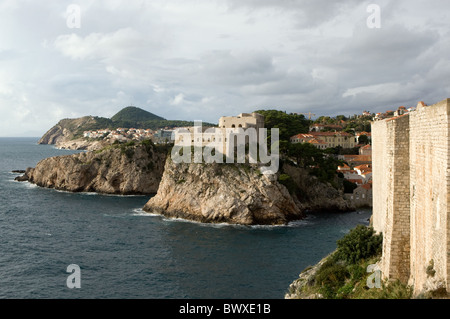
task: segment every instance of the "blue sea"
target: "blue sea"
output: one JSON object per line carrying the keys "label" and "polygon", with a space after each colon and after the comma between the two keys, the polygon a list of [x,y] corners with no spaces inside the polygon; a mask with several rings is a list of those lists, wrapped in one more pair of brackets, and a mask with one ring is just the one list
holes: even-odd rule
{"label": "blue sea", "polygon": [[[309,215],[305,220],[293,222],[286,226],[242,226],[201,224],[182,220],[173,220],[145,213],[141,209],[148,200],[149,196],[109,196],[90,193],[71,193],[41,188],[26,182],[16,182],[11,171],[35,166],[39,160],[52,156],[72,154],[77,151],[59,150],[50,145],[37,145],[38,138],[0,138],[0,298],[39,299],[105,298],[196,299],[282,299],[290,284],[304,268],[317,262],[336,248],[336,241],[358,224],[367,224],[372,210],[364,210],[348,213],[325,213]],[[80,266],[80,288],[68,289],[67,280],[71,273],[66,270],[71,263]]]}

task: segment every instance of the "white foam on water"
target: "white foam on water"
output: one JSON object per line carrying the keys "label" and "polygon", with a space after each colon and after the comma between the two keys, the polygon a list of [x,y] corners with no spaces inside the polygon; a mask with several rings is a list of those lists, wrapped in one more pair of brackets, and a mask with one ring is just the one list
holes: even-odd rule
{"label": "white foam on water", "polygon": [[134,210],[136,211],[135,215],[139,215],[140,216],[144,214],[152,216],[157,216],[162,217],[163,222],[174,222],[189,223],[197,225],[201,227],[206,227],[217,228],[217,229],[230,227],[234,228],[247,229],[274,229],[279,228],[288,227],[288,225],[247,225],[228,223],[224,222],[220,223],[206,223],[187,219],[181,218],[175,218],[165,217],[164,215],[152,213],[144,212],[139,212],[139,210]]}
{"label": "white foam on water", "polygon": [[133,211],[132,216],[136,216],[155,217],[160,217],[161,215],[159,214],[147,212],[145,211],[141,208],[137,208],[132,210]]}
{"label": "white foam on water", "polygon": [[26,186],[24,187],[31,188],[38,188],[39,186],[35,184],[28,182],[21,182],[15,181],[13,182],[22,183],[24,185]]}
{"label": "white foam on water", "polygon": [[296,228],[297,227],[303,227],[308,226],[314,224],[316,224],[312,221],[307,219],[302,219],[304,220],[298,220],[289,222],[287,226],[288,227]]}
{"label": "white foam on water", "polygon": [[247,229],[275,229],[287,227],[291,227],[294,228],[299,227],[303,227],[315,223],[310,219],[314,219],[316,217],[308,217],[302,220],[292,221],[285,225],[247,225],[228,223],[224,222],[220,223],[206,223],[187,219],[181,218],[175,218],[167,217],[158,213],[146,212],[141,208],[137,208],[132,210],[133,211],[132,215],[134,216],[157,217],[161,217],[164,222],[174,222],[189,223],[197,225],[202,227],[223,228],[229,227]]}

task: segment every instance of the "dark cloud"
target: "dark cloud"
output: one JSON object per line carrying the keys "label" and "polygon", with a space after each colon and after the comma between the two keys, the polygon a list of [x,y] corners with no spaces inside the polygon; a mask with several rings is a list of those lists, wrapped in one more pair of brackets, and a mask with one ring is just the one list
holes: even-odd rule
{"label": "dark cloud", "polygon": [[82,116],[88,114],[110,116],[125,106],[132,104],[169,119],[202,120],[215,123],[221,115],[232,115],[264,108],[275,108],[290,112],[312,112],[318,115],[355,114],[364,110],[381,111],[403,105],[414,106],[420,99],[430,104],[450,96],[449,74],[450,70],[450,23],[447,18],[450,3],[440,0],[427,1],[378,0],[381,10],[381,29],[367,28],[367,3],[355,0],[303,0],[293,1],[261,0],[191,1],[171,0],[139,1],[81,0],[77,2],[81,9],[81,29],[69,29],[66,23],[67,4],[50,1],[39,2],[0,0],[0,135],[17,135],[30,130],[44,132],[61,118]]}

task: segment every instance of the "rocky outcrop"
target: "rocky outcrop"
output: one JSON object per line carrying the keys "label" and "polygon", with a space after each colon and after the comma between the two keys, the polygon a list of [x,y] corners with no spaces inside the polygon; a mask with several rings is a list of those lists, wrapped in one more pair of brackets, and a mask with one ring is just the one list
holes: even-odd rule
{"label": "rocky outcrop", "polygon": [[95,121],[94,117],[86,116],[81,118],[75,119],[64,119],[60,121],[54,126],[44,134],[38,142],[38,144],[55,144],[59,142],[69,140],[74,137],[74,132],[79,128],[91,122]]}
{"label": "rocky outcrop", "polygon": [[83,150],[98,150],[110,143],[103,141],[88,141],[82,137],[83,131],[92,128],[101,127],[103,125],[108,125],[111,120],[108,119],[90,116],[84,116],[84,117],[73,119],[64,119],[60,121],[43,135],[39,140],[37,144],[46,144],[55,145],[56,148],[64,149]]}
{"label": "rocky outcrop", "polygon": [[113,141],[109,140],[100,140],[92,141],[84,139],[85,138],[79,138],[81,139],[65,140],[61,140],[55,143],[55,147],[59,149],[76,150],[81,150],[94,151],[102,149],[111,144],[112,144]]}
{"label": "rocky outcrop", "polygon": [[295,201],[291,196],[285,186],[279,183],[276,175],[262,175],[256,166],[240,164],[188,164],[184,163],[176,164],[168,157],[165,167],[163,176],[157,194],[146,203],[144,211],[160,214],[173,218],[180,218],[202,222],[213,223],[225,223],[249,225],[260,224],[285,224],[292,220],[304,218],[303,213]]}
{"label": "rocky outcrop", "polygon": [[295,280],[291,283],[287,292],[284,297],[286,299],[322,299],[323,297],[322,295],[315,292],[311,292],[309,288],[313,286],[315,282],[315,278],[318,271],[322,266],[327,261],[330,255],[321,260],[315,265],[307,268],[300,273],[299,278]]}
{"label": "rocky outcrop", "polygon": [[356,208],[348,201],[344,198],[343,190],[339,190],[330,185],[331,184],[321,182],[317,177],[310,175],[306,169],[301,168],[286,164],[281,167],[283,172],[291,177],[296,186],[295,195],[300,202],[304,210],[312,212],[321,212],[325,211],[342,212],[352,211]]}
{"label": "rocky outcrop", "polygon": [[136,145],[131,144],[125,145],[112,145],[101,150],[93,152],[85,152],[72,155],[53,157],[42,160],[33,168],[28,168],[23,176],[18,176],[17,181],[28,181],[39,186],[74,192],[94,192],[112,194],[153,194],[157,192],[163,171],[164,164],[166,156],[164,152],[157,151],[156,147],[149,143],[140,143]]}

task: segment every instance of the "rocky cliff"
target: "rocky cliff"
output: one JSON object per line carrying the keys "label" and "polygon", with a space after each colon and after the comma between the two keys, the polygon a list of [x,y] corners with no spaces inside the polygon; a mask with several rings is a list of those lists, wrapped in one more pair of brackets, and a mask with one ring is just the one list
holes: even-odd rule
{"label": "rocky cliff", "polygon": [[216,223],[227,222],[225,223],[250,225],[257,224],[285,224],[291,220],[300,219],[304,216],[299,206],[289,193],[286,187],[278,182],[276,175],[262,175],[256,166],[236,164],[176,164],[168,157],[165,167],[163,176],[157,194],[145,205],[144,210],[148,212],[161,214],[173,218],[182,218],[201,222]]}
{"label": "rocky cliff", "polygon": [[303,209],[307,211],[314,212],[332,211],[333,212],[345,212],[355,210],[355,207],[350,202],[346,200],[343,193],[343,189],[340,190],[335,188],[328,183],[321,182],[317,177],[310,175],[308,171],[305,169],[293,166],[294,165],[284,164],[281,169],[282,173],[288,175],[293,182],[294,186],[291,192],[301,203]]}
{"label": "rocky cliff", "polygon": [[70,155],[47,158],[38,163],[35,168],[28,168],[23,176],[17,177],[18,181],[28,181],[39,186],[74,192],[94,192],[112,194],[153,194],[157,192],[163,171],[166,153],[157,150],[155,146],[150,143],[140,143],[135,145],[132,143],[127,145],[112,145],[101,150]]}
{"label": "rocky cliff", "polygon": [[97,150],[103,148],[109,143],[102,141],[88,141],[82,137],[83,131],[86,130],[98,128],[105,128],[110,124],[111,120],[105,118],[89,116],[84,116],[84,117],[73,119],[64,119],[60,121],[43,135],[38,142],[38,144],[51,144],[58,148],[67,149],[92,150]]}
{"label": "rocky cliff", "polygon": [[55,144],[59,142],[69,140],[74,138],[74,132],[79,128],[89,123],[95,123],[95,118],[88,116],[76,119],[64,119],[60,121],[54,126],[44,134],[38,142],[38,144]]}

